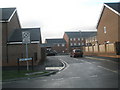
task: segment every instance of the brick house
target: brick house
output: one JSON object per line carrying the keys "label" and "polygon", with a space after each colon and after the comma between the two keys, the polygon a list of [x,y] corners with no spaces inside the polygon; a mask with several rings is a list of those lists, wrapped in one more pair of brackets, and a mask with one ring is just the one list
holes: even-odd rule
{"label": "brick house", "polygon": [[[23,28],[21,29],[15,29],[11,35],[10,36],[7,43],[8,49],[8,61],[9,65],[15,65],[16,63],[16,59],[19,58],[26,58],[26,54],[25,49],[26,51],[26,45],[22,43],[22,33],[23,31],[27,31],[30,32],[30,39],[31,41],[29,45],[28,43],[28,57],[33,57],[34,61],[34,65],[37,65],[41,60],[41,50],[40,46],[41,42],[41,37],[40,28]],[[26,63],[24,64],[24,62],[21,62],[21,64],[27,65],[26,64]]]}
{"label": "brick house", "polygon": [[[22,44],[22,31],[29,31],[31,35],[31,44],[29,44],[29,57],[33,57],[35,61],[34,62],[35,66],[36,65],[40,62],[41,58],[41,47],[40,49],[41,37],[40,28],[28,28],[22,29],[20,24],[16,8],[0,8],[0,11],[2,11],[0,14],[0,16],[2,16],[0,19],[0,35],[1,33],[0,38],[1,36],[0,41],[0,54],[1,60],[2,66],[16,66],[17,64],[17,59],[20,58],[24,58],[25,52],[25,45]],[[21,65],[26,65],[26,64],[21,62]]]}
{"label": "brick house", "polygon": [[66,42],[63,38],[60,38],[56,39],[47,39],[45,40],[46,46],[50,49],[54,50],[58,53],[66,53]]}
{"label": "brick house", "polygon": [[87,38],[96,34],[96,32],[91,31],[93,32],[80,32],[82,31],[78,32],[80,31],[76,32],[72,31],[74,32],[65,32],[63,38],[65,39],[66,43],[66,44],[68,51],[70,51],[75,48],[84,49],[81,47],[86,46],[86,38]]}
{"label": "brick house", "polygon": [[119,24],[120,20],[120,2],[116,2],[114,3],[105,3],[102,10],[100,17],[97,24],[97,36],[98,44],[102,44],[109,43],[107,44],[111,43],[115,43],[117,45],[116,47],[118,53],[118,50],[120,54],[120,46],[119,48],[120,44],[120,34],[119,36],[120,30],[120,22]]}
{"label": "brick house", "polygon": [[0,31],[1,35],[1,40],[0,43],[1,43],[0,47],[1,45],[0,50],[2,55],[1,56],[1,62],[2,60],[7,63],[8,61],[8,56],[7,58],[8,54],[8,50],[7,43],[8,38],[13,30],[19,28],[21,28],[20,22],[19,21],[17,12],[16,8],[0,8],[1,12],[0,14],[1,18],[0,19],[0,25],[1,23],[0,27],[1,25],[0,29],[1,33]]}

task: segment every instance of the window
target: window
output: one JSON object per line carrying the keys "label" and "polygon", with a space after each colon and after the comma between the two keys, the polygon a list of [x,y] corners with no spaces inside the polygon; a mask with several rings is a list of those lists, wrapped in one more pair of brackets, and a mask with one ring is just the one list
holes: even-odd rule
{"label": "window", "polygon": [[104,33],[106,33],[106,27],[104,27]]}
{"label": "window", "polygon": [[66,44],[62,44],[62,47],[66,46],[64,45]]}
{"label": "window", "polygon": [[72,41],[72,38],[70,38],[70,41]]}
{"label": "window", "polygon": [[70,46],[73,46],[73,43],[70,43]]}
{"label": "window", "polygon": [[79,46],[82,44],[78,43]]}
{"label": "window", "polygon": [[76,41],[76,38],[74,38],[74,41]]}
{"label": "window", "polygon": [[74,46],[76,46],[76,43],[74,43]]}
{"label": "window", "polygon": [[84,45],[84,43],[81,44]]}
{"label": "window", "polygon": [[84,40],[82,37],[81,40]]}
{"label": "window", "polygon": [[80,38],[78,38],[78,41],[80,41]]}
{"label": "window", "polygon": [[60,45],[61,44],[57,44],[58,48]]}

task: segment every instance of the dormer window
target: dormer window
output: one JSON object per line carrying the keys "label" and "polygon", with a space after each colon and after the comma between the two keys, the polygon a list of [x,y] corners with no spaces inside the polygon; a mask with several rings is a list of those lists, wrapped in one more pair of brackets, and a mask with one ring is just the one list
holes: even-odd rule
{"label": "dormer window", "polygon": [[104,33],[106,33],[106,27],[104,27]]}

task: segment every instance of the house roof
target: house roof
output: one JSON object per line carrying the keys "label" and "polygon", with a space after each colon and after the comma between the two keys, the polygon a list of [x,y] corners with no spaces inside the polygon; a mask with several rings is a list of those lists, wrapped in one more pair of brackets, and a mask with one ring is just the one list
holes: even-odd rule
{"label": "house roof", "polygon": [[99,23],[101,19],[103,12],[105,8],[105,7],[109,9],[120,16],[120,2],[117,2],[113,3],[104,3],[104,6],[103,7],[100,15],[98,21],[96,28],[98,28]]}
{"label": "house roof", "polygon": [[52,47],[54,45],[51,43],[43,43],[45,44],[40,44],[41,47]]}
{"label": "house roof", "polygon": [[116,2],[118,3],[105,3],[105,5],[106,5],[113,9],[119,13],[120,13],[120,2]]}
{"label": "house roof", "polygon": [[58,39],[46,39],[46,42],[49,43],[55,44],[60,43],[58,44],[62,43],[66,43],[66,41],[62,38]]}
{"label": "house roof", "polygon": [[27,31],[30,32],[30,36],[31,42],[34,41],[40,41],[41,44],[41,35],[40,28],[23,28],[21,29],[15,29],[12,33],[8,39],[8,42],[22,42],[22,33],[23,31]]}
{"label": "house roof", "polygon": [[65,32],[68,36],[70,38],[78,38],[82,37],[87,38],[88,37],[95,36],[97,32],[95,31],[91,31],[93,32]]}
{"label": "house roof", "polygon": [[16,8],[0,8],[0,12],[3,12],[1,13],[0,14],[0,22],[6,22],[10,21],[10,20],[16,11]]}

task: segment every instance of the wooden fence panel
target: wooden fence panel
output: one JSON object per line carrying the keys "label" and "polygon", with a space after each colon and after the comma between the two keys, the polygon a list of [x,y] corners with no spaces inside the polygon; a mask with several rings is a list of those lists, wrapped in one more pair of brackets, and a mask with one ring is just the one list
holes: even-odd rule
{"label": "wooden fence panel", "polygon": [[[115,45],[117,44],[112,43],[110,44],[104,44],[100,45],[90,46],[85,47],[85,49],[84,49],[86,53],[89,53],[94,54],[92,53],[103,54],[101,53],[105,54],[106,53],[107,54],[112,53],[116,53],[117,49],[116,51],[116,47],[119,47]],[[119,49],[118,50],[119,52]]]}
{"label": "wooden fence panel", "polygon": [[105,53],[105,45],[99,45],[99,49],[100,53]]}
{"label": "wooden fence panel", "polygon": [[85,52],[89,52],[88,47],[85,47]]}
{"label": "wooden fence panel", "polygon": [[95,54],[96,53],[98,52],[98,46],[96,45],[97,46],[93,46]]}
{"label": "wooden fence panel", "polygon": [[106,48],[107,53],[111,53],[115,52],[115,45],[113,44],[108,44],[107,43]]}
{"label": "wooden fence panel", "polygon": [[89,46],[89,52],[93,52],[93,47],[91,46]]}

